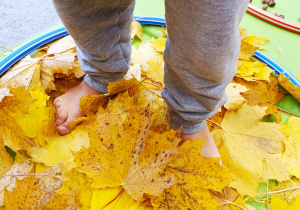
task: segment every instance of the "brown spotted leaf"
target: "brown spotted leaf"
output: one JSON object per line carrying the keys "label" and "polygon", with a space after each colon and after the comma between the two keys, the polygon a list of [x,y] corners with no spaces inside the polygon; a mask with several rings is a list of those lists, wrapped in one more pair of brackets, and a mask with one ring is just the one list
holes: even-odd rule
{"label": "brown spotted leaf", "polygon": [[170,209],[174,210],[189,209],[216,209],[217,203],[210,195],[208,189],[212,189],[217,191],[221,191],[223,187],[229,184],[231,180],[230,176],[225,168],[218,165],[220,158],[207,158],[199,154],[200,153],[204,140],[198,140],[194,141],[188,141],[180,146],[181,153],[177,154],[172,157],[171,161],[167,166],[166,170],[174,174],[178,183],[170,188],[165,190],[161,196],[152,198],[152,203],[155,209]]}
{"label": "brown spotted leaf", "polygon": [[16,182],[16,186],[12,192],[8,190],[5,190],[4,195],[4,205],[5,209],[9,210],[13,210],[20,209],[21,206],[23,210],[24,209],[38,209],[40,206],[40,202],[44,196],[45,195],[44,191],[40,189],[39,183],[39,179],[33,176],[29,176],[21,180],[22,181],[18,180]]}
{"label": "brown spotted leaf", "polygon": [[285,95],[283,92],[279,91],[278,86],[278,81],[276,77],[275,76],[271,76],[270,78],[270,82],[264,81],[258,81],[249,83],[248,82],[246,86],[250,89],[246,92],[241,94],[247,101],[246,103],[251,106],[269,107],[266,111],[266,114],[274,114],[277,119],[281,119],[281,115],[279,110],[276,108],[275,104],[279,102]]}
{"label": "brown spotted leaf", "polygon": [[[129,115],[128,120],[123,123],[121,119],[122,113],[116,114],[108,111],[98,116],[95,122],[90,129],[90,138],[91,144],[89,148],[83,150],[78,153],[74,154],[79,171],[83,172],[89,177],[93,179],[93,183],[92,187],[100,188],[107,187],[116,187],[122,185],[127,192],[135,199],[140,199],[144,193],[155,195],[160,194],[164,189],[169,187],[176,182],[173,175],[160,173],[165,167],[172,155],[178,153],[177,146],[180,140],[178,136],[178,132],[172,131],[161,133],[155,133],[150,130],[151,124],[151,113],[148,108],[140,108],[133,106],[129,111]],[[119,103],[117,99],[108,104],[109,107],[113,107],[112,103]],[[151,146],[151,150],[147,149]]]}

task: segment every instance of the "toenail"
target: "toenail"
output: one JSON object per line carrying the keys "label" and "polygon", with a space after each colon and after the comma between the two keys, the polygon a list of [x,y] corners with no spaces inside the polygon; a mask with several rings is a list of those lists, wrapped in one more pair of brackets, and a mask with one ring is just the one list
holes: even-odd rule
{"label": "toenail", "polygon": [[70,131],[69,130],[67,126],[66,125],[62,125],[58,127],[60,128],[60,129],[65,131],[66,132]]}

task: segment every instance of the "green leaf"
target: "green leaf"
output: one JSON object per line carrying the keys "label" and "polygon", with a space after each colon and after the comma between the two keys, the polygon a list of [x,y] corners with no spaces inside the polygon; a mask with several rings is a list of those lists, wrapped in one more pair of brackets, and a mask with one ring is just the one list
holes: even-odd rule
{"label": "green leaf", "polygon": [[13,161],[15,161],[15,159],[16,153],[10,148],[6,146],[5,145],[6,152],[9,154]]}
{"label": "green leaf", "polygon": [[254,207],[255,208],[261,210],[267,210],[266,204],[257,202],[255,201],[246,201],[246,205],[247,204]]}
{"label": "green leaf", "polygon": [[269,186],[273,186],[271,187],[275,186],[278,186],[278,181],[274,179],[270,179],[269,182]]}

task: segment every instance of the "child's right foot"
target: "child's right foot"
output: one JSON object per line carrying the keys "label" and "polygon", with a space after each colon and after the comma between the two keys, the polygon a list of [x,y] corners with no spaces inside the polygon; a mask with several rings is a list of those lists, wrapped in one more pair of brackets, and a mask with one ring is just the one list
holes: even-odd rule
{"label": "child's right foot", "polygon": [[88,94],[93,95],[98,95],[103,94],[89,87],[83,80],[79,85],[74,87],[64,94],[60,96],[53,101],[53,104],[56,109],[56,123],[58,127],[57,129],[59,133],[59,134],[64,135],[68,134],[71,132],[70,127],[70,122],[78,118],[86,116],[85,115],[80,109],[80,98]]}

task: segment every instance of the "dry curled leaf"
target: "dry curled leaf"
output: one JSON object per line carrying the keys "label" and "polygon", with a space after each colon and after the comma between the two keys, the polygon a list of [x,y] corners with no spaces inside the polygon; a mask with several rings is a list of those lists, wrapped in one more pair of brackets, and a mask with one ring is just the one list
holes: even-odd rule
{"label": "dry curled leaf", "polygon": [[141,40],[143,39],[143,32],[142,34],[143,29],[140,23],[134,20],[132,23],[130,32],[131,36],[131,40],[132,39],[136,36]]}
{"label": "dry curled leaf", "polygon": [[285,77],[283,73],[281,74],[280,74],[278,78],[279,84],[287,90],[296,100],[300,102],[300,86],[295,85],[289,81],[289,77]]}

